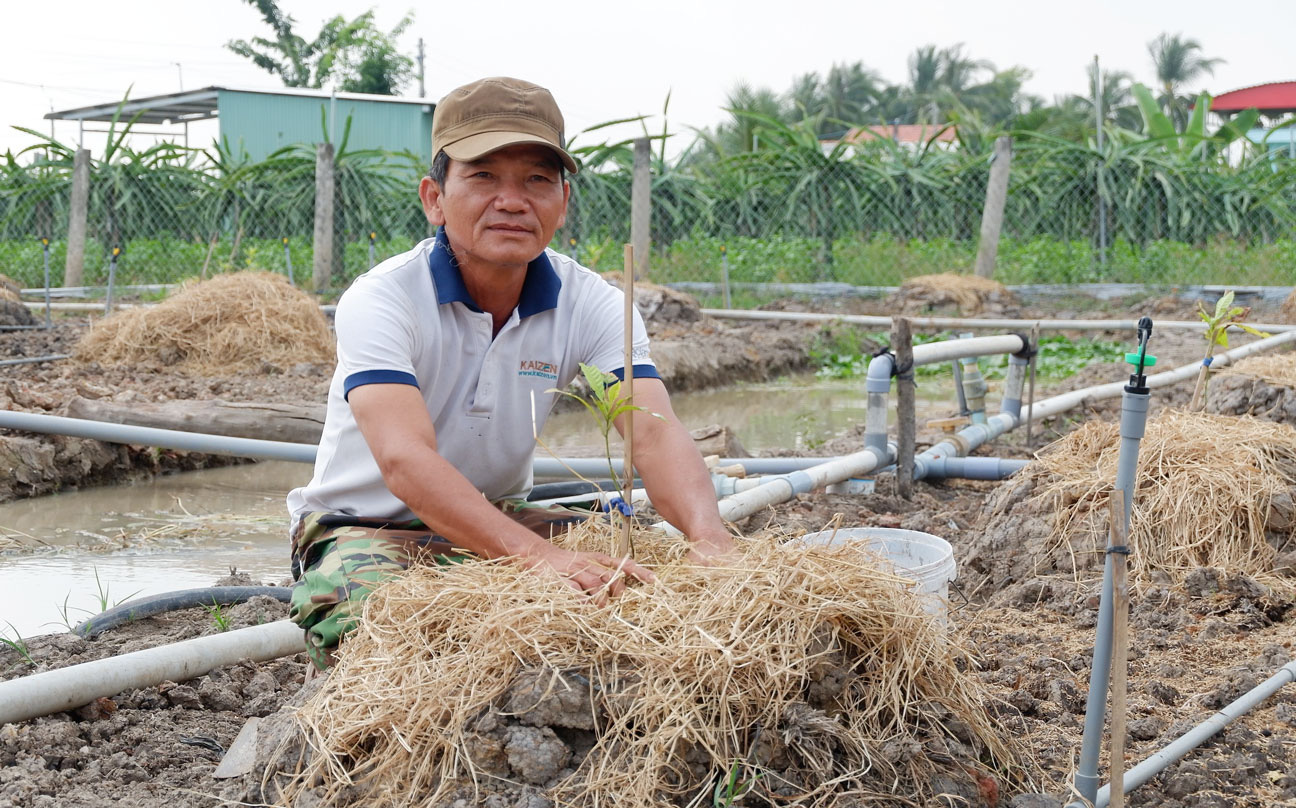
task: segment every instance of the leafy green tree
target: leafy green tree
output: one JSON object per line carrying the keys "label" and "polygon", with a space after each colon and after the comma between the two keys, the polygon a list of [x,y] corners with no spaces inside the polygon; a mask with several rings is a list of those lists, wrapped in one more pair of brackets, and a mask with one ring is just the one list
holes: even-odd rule
{"label": "leafy green tree", "polygon": [[368,11],[356,20],[365,21],[366,25],[356,30],[350,46],[344,50],[338,73],[341,79],[338,89],[349,92],[396,95],[414,78],[414,60],[398,51],[395,42],[413,22],[413,13],[407,13],[390,32],[384,33],[373,24],[373,11]]}
{"label": "leafy green tree", "polygon": [[1223,59],[1202,56],[1202,46],[1196,39],[1185,38],[1180,34],[1162,33],[1148,44],[1148,51],[1153,63],[1161,95],[1157,99],[1163,110],[1180,129],[1187,124],[1188,114],[1184,98],[1179,95],[1181,88],[1198,80],[1205,75],[1212,75],[1216,66],[1223,63]]}
{"label": "leafy green tree", "polygon": [[394,95],[408,82],[413,72],[413,61],[399,53],[394,40],[412,23],[412,13],[407,15],[388,33],[376,28],[372,9],[349,21],[340,15],[327,20],[313,40],[308,41],[294,30],[295,20],[280,9],[276,0],[244,0],[259,11],[272,32],[272,37],[254,37],[250,40],[234,40],[226,44],[229,50],[252,61],[255,65],[281,78],[285,86],[318,89],[336,75],[341,77],[340,90]]}
{"label": "leafy green tree", "polygon": [[715,152],[721,155],[730,155],[758,150],[760,146],[760,131],[767,121],[786,122],[788,116],[780,96],[768,88],[755,88],[745,82],[739,81],[727,95],[725,109],[730,115],[730,119],[718,125],[714,134],[708,138]]}

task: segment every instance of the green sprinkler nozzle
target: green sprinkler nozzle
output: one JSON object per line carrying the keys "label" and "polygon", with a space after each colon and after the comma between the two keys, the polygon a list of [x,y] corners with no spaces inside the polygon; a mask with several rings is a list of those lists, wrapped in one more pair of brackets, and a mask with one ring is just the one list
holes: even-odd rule
{"label": "green sprinkler nozzle", "polygon": [[1146,376],[1144,372],[1145,368],[1154,366],[1156,362],[1156,357],[1147,354],[1147,344],[1150,339],[1153,324],[1151,319],[1145,316],[1140,319],[1137,326],[1138,344],[1138,351],[1125,354],[1125,361],[1134,366],[1134,371],[1130,376],[1129,382],[1124,388],[1126,392],[1145,395],[1149,392]]}

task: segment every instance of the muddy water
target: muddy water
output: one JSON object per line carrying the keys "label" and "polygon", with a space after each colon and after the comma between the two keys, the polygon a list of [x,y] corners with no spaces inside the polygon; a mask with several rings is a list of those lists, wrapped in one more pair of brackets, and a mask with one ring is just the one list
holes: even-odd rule
{"label": "muddy water", "polygon": [[[285,581],[289,573],[284,496],[310,477],[309,465],[284,462],[262,463],[169,476],[136,485],[93,489],[0,505],[0,633],[11,637],[13,629],[25,636],[59,630],[130,596],[207,586],[236,567],[258,581]],[[780,382],[679,395],[672,400],[678,416],[689,429],[716,423],[731,427],[749,451],[780,447],[807,452],[864,420],[865,398],[861,381],[825,381],[804,377]],[[556,453],[586,455],[602,451],[590,417],[581,410],[552,415],[542,438]],[[919,392],[919,418],[949,413],[953,387],[924,383]]]}

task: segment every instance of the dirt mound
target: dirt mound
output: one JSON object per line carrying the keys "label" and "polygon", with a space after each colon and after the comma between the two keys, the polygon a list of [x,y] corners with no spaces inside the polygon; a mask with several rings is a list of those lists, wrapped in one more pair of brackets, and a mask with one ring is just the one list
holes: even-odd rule
{"label": "dirt mound", "polygon": [[[1180,582],[1200,567],[1216,567],[1251,576],[1271,586],[1290,589],[1290,581],[1275,576],[1279,553],[1287,551],[1296,535],[1296,429],[1255,419],[1171,410],[1150,420],[1140,448],[1139,469],[1129,537],[1131,580],[1140,585]],[[1039,459],[998,489],[982,509],[980,534],[961,563],[961,571],[981,578],[977,585],[993,592],[1046,574],[1091,572],[1101,566],[1108,528],[1108,499],[1115,477],[1120,441],[1118,424],[1092,421],[1041,452]]]}
{"label": "dirt mound", "polygon": [[36,319],[28,307],[21,302],[20,294],[21,290],[17,283],[5,275],[0,274],[0,326],[12,326],[33,325],[37,323]]}
{"label": "dirt mound", "polygon": [[121,311],[97,323],[77,344],[74,355],[79,362],[106,365],[133,365],[155,362],[200,375],[224,373],[232,369],[286,368],[303,363],[332,362],[334,344],[327,321],[313,298],[292,286],[285,278],[268,272],[252,271],[217,276],[207,281],[185,283],[173,296],[155,306]]}
{"label": "dirt mound", "polygon": [[[559,583],[540,580],[518,566],[481,562],[417,569],[375,591],[366,602],[364,622],[342,648],[338,664],[297,717],[311,754],[302,769],[289,765],[286,793],[247,793],[248,802],[344,804],[536,804],[654,806],[733,802],[827,804],[847,794],[861,804],[904,792],[920,804],[940,793],[959,795],[961,805],[994,805],[1001,785],[1015,781],[1010,755],[956,638],[891,576],[876,569],[858,550],[780,545],[773,540],[745,542],[741,562],[709,569],[680,561],[683,545],[642,532],[636,539],[636,556],[656,570],[657,582],[629,589],[603,610]],[[569,545],[605,548],[606,530],[568,538]]]}
{"label": "dirt mound", "polygon": [[911,278],[903,282],[899,290],[886,300],[889,310],[913,315],[922,314],[955,313],[967,316],[986,314],[1009,316],[1016,313],[1016,300],[1004,285],[994,280],[973,275],[961,275],[950,272]]}
{"label": "dirt mound", "polygon": [[1279,354],[1250,357],[1234,366],[1225,368],[1212,378],[1208,391],[1207,408],[1213,412],[1237,415],[1248,415],[1296,427],[1296,354]]}
{"label": "dirt mound", "polygon": [[[646,282],[636,281],[634,285],[634,299],[635,305],[646,323],[658,325],[674,325],[695,323],[703,319],[701,309],[696,299],[686,293],[666,287]],[[618,288],[622,288],[623,277],[618,273],[607,273],[602,276],[612,285]]]}

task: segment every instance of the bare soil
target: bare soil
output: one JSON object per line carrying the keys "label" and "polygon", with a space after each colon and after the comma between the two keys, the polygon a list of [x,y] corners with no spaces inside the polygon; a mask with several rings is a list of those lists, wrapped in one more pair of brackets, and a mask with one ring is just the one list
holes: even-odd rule
{"label": "bare soil", "polygon": [[[985,788],[944,803],[1023,808],[1058,805],[1066,798],[1079,747],[1098,602],[1093,573],[1041,568],[1031,560],[1047,520],[1012,479],[1000,483],[957,480],[918,483],[912,500],[901,499],[885,477],[873,495],[807,494],[745,520],[743,532],[772,528],[785,532],[820,530],[838,513],[846,526],[886,526],[931,532],[952,542],[960,569],[950,618],[955,630],[966,633],[975,653],[973,673],[990,687],[996,699],[987,705],[1034,766],[1034,781],[1023,787]],[[247,718],[272,716],[301,693],[307,662],[300,656],[268,663],[244,662],[198,678],[115,695],[77,710],[0,727],[0,806],[133,806],[165,808],[235,804],[246,784],[214,780],[211,773]],[[1127,766],[1144,759],[1263,680],[1291,659],[1296,623],[1292,601],[1228,570],[1200,569],[1182,584],[1157,586],[1135,593],[1132,604]],[[1287,687],[1132,794],[1133,806],[1296,806],[1296,688]],[[161,365],[117,369],[60,363],[8,366],[0,378],[0,408],[57,414],[72,395],[142,401],[215,398],[263,402],[324,401],[331,369],[317,366],[263,367],[260,373],[201,378],[178,375]],[[0,431],[0,500],[230,462],[226,459]],[[735,327],[699,320],[655,325],[658,363],[678,362],[673,388],[703,387],[737,378],[736,363],[749,367],[747,378],[770,377],[804,365],[812,326]],[[89,640],[62,633],[26,639],[30,663],[13,648],[0,648],[0,681],[219,631],[210,613],[194,608],[130,623]],[[0,358],[66,353],[85,322],[64,319],[55,330],[0,333]],[[1290,423],[1292,393],[1230,382],[1219,389],[1233,412],[1255,412]],[[1027,457],[1042,443],[1085,418],[1117,418],[1119,403],[1105,402],[1037,428],[1033,447],[1018,430],[990,448],[995,455]],[[233,628],[284,618],[287,607],[272,598],[260,598],[226,610]],[[1164,331],[1153,337],[1164,367],[1191,360],[1200,349],[1199,337]],[[1061,387],[1071,388],[1123,378],[1122,365],[1094,365]],[[817,449],[825,455],[857,447],[859,435],[847,435]],[[1187,319],[1190,307],[1163,302],[1154,316]],[[486,801],[491,805],[550,806],[537,791],[516,802]],[[1187,389],[1154,393],[1155,406],[1186,400]],[[872,314],[880,304],[845,300],[837,310]],[[743,363],[720,362],[718,355],[743,356]],[[1105,312],[1111,316],[1142,313],[1136,309]],[[1094,314],[1080,309],[1054,315]],[[900,793],[893,805],[910,805]]]}

